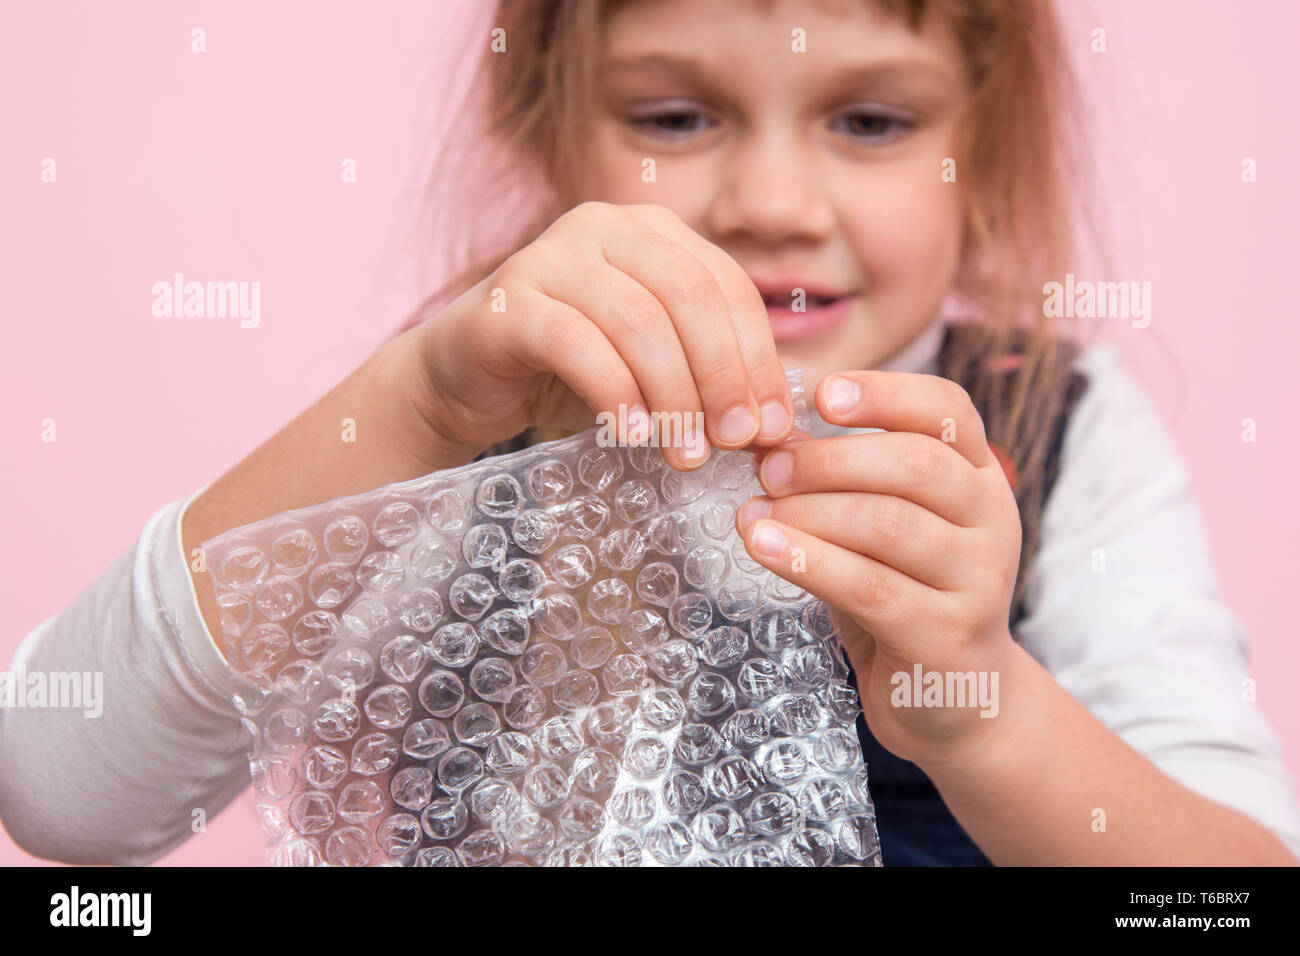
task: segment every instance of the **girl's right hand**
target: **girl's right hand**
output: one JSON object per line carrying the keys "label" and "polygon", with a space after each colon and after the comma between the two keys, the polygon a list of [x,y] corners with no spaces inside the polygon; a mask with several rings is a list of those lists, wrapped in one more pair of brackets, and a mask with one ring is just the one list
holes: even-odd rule
{"label": "girl's right hand", "polygon": [[698,235],[666,207],[586,202],[559,217],[547,230],[433,317],[388,344],[399,348],[402,361],[413,361],[415,432],[404,440],[413,453],[427,440],[430,468],[441,467],[450,448],[466,459],[531,425],[577,431],[593,426],[597,411],[615,414],[621,443],[649,435],[649,413],[680,413],[676,421],[694,422],[702,411],[706,437],[663,448],[668,464],[683,471],[698,468],[708,457],[710,442],[724,448],[776,444],[790,434],[794,423],[792,400],[761,296],[749,277],[727,253]]}

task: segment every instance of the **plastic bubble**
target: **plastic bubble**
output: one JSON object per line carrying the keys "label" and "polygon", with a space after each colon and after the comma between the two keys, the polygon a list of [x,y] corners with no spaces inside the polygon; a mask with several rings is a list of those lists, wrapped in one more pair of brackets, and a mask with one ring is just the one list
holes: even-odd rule
{"label": "plastic bubble", "polygon": [[512,525],[512,537],[518,547],[530,554],[536,555],[544,552],[557,540],[560,530],[558,520],[548,512],[538,509],[529,509],[517,516]]}
{"label": "plastic bubble", "polygon": [[508,549],[508,541],[505,530],[498,524],[477,524],[467,532],[463,540],[462,549],[465,561],[472,568],[487,568],[497,564],[504,559]]}
{"label": "plastic bubble", "polygon": [[486,516],[493,518],[506,518],[513,517],[521,511],[524,500],[523,491],[517,479],[508,474],[499,474],[486,479],[479,484],[475,494],[475,502],[479,511]]}
{"label": "plastic bubble", "polygon": [[615,496],[614,504],[615,510],[620,519],[629,524],[636,524],[649,518],[658,511],[660,506],[658,496],[653,485],[648,481],[637,478],[623,483]]}

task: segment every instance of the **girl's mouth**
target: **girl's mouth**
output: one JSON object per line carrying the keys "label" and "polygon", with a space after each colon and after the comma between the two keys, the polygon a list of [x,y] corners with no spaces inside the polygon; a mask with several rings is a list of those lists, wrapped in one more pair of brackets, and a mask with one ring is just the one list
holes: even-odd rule
{"label": "girl's mouth", "polygon": [[857,297],[856,293],[832,297],[808,295],[805,299],[803,311],[796,311],[789,296],[763,296],[775,342],[797,341],[819,335],[837,326],[848,316]]}

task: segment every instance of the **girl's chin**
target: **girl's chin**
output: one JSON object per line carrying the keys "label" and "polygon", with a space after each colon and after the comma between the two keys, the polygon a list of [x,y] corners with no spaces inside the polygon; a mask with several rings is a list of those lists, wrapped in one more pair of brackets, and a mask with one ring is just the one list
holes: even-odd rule
{"label": "girl's chin", "polygon": [[821,379],[832,372],[852,369],[863,370],[877,368],[887,355],[887,344],[883,345],[877,335],[885,331],[874,326],[873,319],[860,309],[854,311],[849,321],[829,330],[824,334],[786,341],[776,340],[776,346],[782,365],[786,368],[801,368],[808,399],[812,402],[812,391]]}

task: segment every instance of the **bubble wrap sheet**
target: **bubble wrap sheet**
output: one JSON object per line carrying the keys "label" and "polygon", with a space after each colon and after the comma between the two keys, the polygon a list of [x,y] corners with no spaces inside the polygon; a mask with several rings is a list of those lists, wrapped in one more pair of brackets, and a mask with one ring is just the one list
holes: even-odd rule
{"label": "bubble wrap sheet", "polygon": [[[606,447],[597,428],[561,440],[268,518],[203,543],[221,614],[221,640],[241,682],[234,701],[250,739],[249,761],[269,858],[276,865],[880,865],[877,831],[855,724],[860,707],[826,605],[752,561],[734,527],[735,509],[759,489],[752,452],[714,450],[705,467],[691,474],[672,470],[657,447]],[[798,370],[789,373],[800,427],[809,421]]]}

